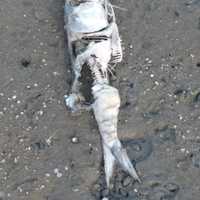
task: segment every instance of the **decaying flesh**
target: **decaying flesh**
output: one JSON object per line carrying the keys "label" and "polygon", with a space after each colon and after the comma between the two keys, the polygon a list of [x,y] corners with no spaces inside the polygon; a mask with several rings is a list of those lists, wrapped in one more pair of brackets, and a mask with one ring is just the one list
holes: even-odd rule
{"label": "decaying flesh", "polygon": [[99,129],[102,139],[102,143],[104,154],[104,164],[107,186],[109,187],[110,183],[110,179],[112,176],[115,161],[128,173],[134,178],[140,181],[138,176],[130,160],[117,135],[117,127],[118,115],[120,104],[120,97],[117,89],[109,85],[109,79],[108,74],[110,70],[110,66],[114,65],[122,60],[122,53],[120,39],[117,24],[116,26],[115,15],[111,3],[107,0],[67,0],[65,6],[65,27],[68,38],[68,46],[75,78],[71,89],[71,93],[65,96],[66,105],[74,112],[82,108],[84,98],[80,91],[80,86],[79,79],[81,75],[81,71],[83,67],[89,67],[92,73],[93,79],[92,93],[94,98],[94,102],[91,106],[98,124]]}

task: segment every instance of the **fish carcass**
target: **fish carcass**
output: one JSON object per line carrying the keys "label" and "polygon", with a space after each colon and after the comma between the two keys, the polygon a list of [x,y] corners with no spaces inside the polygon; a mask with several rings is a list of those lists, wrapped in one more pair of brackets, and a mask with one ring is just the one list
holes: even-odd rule
{"label": "fish carcass", "polygon": [[110,187],[110,180],[112,176],[115,160],[121,166],[123,170],[130,174],[134,178],[139,181],[140,180],[130,160],[117,135],[117,127],[118,115],[120,104],[120,99],[118,90],[110,85],[109,84],[109,77],[108,75],[111,70],[111,67],[122,60],[122,53],[121,42],[115,18],[115,15],[112,4],[107,0],[66,0],[65,9],[65,28],[68,40],[68,47],[70,55],[72,68],[74,73],[74,80],[72,86],[70,95],[65,95],[65,100],[67,107],[71,109],[72,112],[82,109],[84,98],[80,91],[80,84],[79,79],[81,75],[81,71],[83,67],[88,67],[91,71],[93,80],[92,93],[94,99],[94,103],[91,106],[98,124],[99,129],[102,139],[102,143],[104,154],[104,166],[107,186]]}

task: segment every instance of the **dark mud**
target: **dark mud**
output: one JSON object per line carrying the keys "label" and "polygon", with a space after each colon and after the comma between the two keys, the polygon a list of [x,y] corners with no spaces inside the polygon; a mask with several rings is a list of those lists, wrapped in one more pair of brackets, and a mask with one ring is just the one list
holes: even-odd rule
{"label": "dark mud", "polygon": [[122,103],[119,119],[119,136],[124,142],[142,180],[140,185],[122,172],[120,168],[116,168],[112,183],[112,188],[110,194],[105,189],[104,175],[102,173],[102,158],[99,133],[92,113],[86,112],[79,116],[73,116],[66,110],[62,96],[67,93],[72,80],[67,56],[63,26],[63,0],[5,0],[0,2],[0,168],[0,199],[17,200],[92,200],[107,196],[114,200],[120,199],[133,200],[199,200],[200,192],[200,109],[200,0],[132,0],[128,1],[116,0],[112,3],[123,9],[116,9],[116,13],[124,49],[124,58],[122,63],[117,66],[116,75],[112,82],[120,91]]}

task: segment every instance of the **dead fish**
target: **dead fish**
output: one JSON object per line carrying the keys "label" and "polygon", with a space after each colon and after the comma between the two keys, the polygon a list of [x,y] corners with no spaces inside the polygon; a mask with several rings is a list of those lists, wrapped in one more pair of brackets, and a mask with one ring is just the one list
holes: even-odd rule
{"label": "dead fish", "polygon": [[[101,135],[104,154],[104,164],[107,186],[110,187],[110,180],[113,174],[113,172],[115,161],[129,174],[135,179],[140,182],[139,177],[130,160],[117,135],[117,125],[120,102],[120,98],[118,90],[110,85],[109,84],[109,77],[108,75],[111,70],[112,63],[114,65],[122,60],[122,53],[121,42],[115,18],[115,16],[112,4],[107,0],[78,0],[80,1],[67,0],[65,6],[65,28],[68,39],[68,45],[71,61],[72,68],[75,76],[72,86],[70,95],[65,95],[66,106],[71,109],[72,112],[76,112],[80,109],[86,109],[82,105],[84,98],[80,91],[80,84],[79,79],[81,75],[81,71],[83,67],[88,67],[92,73],[93,82],[92,91],[94,102],[90,107],[93,111],[98,124],[99,131]],[[80,44],[81,48],[81,52],[76,50]]]}

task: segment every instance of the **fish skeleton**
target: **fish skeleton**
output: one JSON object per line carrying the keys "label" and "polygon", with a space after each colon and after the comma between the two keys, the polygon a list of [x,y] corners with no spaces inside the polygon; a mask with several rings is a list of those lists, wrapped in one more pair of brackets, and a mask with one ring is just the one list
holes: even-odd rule
{"label": "fish skeleton", "polygon": [[74,73],[74,78],[70,94],[65,96],[65,102],[67,107],[71,109],[72,113],[85,108],[85,106],[83,106],[84,98],[80,91],[80,83],[79,79],[81,75],[81,71],[83,67],[88,67],[92,74],[93,82],[92,88],[91,88],[94,101],[91,106],[95,116],[102,139],[102,143],[104,159],[104,167],[107,187],[109,188],[115,162],[116,161],[122,168],[125,171],[135,179],[140,182],[139,177],[117,135],[117,125],[120,102],[120,98],[118,90],[109,84],[109,77],[108,75],[111,70],[111,66],[113,66],[117,63],[121,62],[122,58],[122,53],[121,42],[118,29],[116,22],[114,10],[112,4],[107,0],[66,0],[65,7],[65,29],[67,34],[68,44],[68,48],[70,56],[72,68]]}

